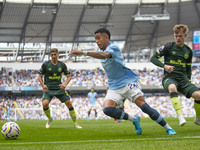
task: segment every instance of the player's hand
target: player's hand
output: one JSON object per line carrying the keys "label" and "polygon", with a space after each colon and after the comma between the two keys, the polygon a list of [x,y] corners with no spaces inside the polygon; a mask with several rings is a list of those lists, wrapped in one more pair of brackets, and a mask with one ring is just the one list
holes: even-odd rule
{"label": "player's hand", "polygon": [[73,50],[67,55],[69,56],[74,54],[75,55],[83,55],[83,51],[77,50]]}
{"label": "player's hand", "polygon": [[165,65],[164,68],[168,73],[171,73],[175,67],[176,66]]}
{"label": "player's hand", "polygon": [[62,84],[61,84],[58,86],[62,89],[65,89],[66,87],[66,85]]}
{"label": "player's hand", "polygon": [[48,88],[45,84],[43,87],[43,91],[46,92],[48,91]]}

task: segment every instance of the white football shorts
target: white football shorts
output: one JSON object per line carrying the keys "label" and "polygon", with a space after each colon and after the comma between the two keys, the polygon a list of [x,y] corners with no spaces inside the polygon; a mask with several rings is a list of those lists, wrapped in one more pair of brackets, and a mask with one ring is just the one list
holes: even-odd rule
{"label": "white football shorts", "polygon": [[137,83],[139,82],[133,82],[128,84],[124,87],[116,90],[110,90],[110,88],[107,92],[105,99],[105,101],[108,100],[112,100],[116,102],[117,104],[117,108],[118,108],[123,105],[123,100],[126,99],[127,99],[133,102],[134,103],[137,98],[141,96],[144,96],[144,94],[141,90],[141,88],[139,84]]}
{"label": "white football shorts", "polygon": [[89,102],[88,108],[91,109],[96,109],[96,104],[90,104]]}

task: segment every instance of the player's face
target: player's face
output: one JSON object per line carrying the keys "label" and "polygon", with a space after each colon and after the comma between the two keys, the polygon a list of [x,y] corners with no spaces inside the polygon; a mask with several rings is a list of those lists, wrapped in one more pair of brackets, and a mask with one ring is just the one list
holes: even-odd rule
{"label": "player's face", "polygon": [[97,44],[100,49],[105,50],[107,46],[106,44],[107,40],[107,35],[103,33],[102,34],[100,33],[96,33],[95,35],[95,39]]}
{"label": "player's face", "polygon": [[58,59],[59,53],[53,52],[52,51],[50,55],[52,60],[54,61]]}
{"label": "player's face", "polygon": [[91,88],[91,92],[94,92],[94,90],[95,89]]}
{"label": "player's face", "polygon": [[185,34],[181,31],[177,32],[179,33],[174,33],[174,36],[176,44],[181,47],[184,45],[184,39],[185,39],[187,35]]}

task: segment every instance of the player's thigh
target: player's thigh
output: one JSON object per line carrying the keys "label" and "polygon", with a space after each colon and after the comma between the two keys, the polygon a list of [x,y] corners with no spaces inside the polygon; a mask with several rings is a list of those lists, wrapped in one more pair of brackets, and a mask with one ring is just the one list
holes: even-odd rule
{"label": "player's thigh", "polygon": [[[168,90],[166,91],[170,92],[169,89],[170,88],[171,89],[175,88],[175,91],[177,91],[178,83],[175,79],[169,78],[167,77],[162,80],[162,84],[165,90]],[[171,86],[174,85],[175,85],[175,87]]]}
{"label": "player's thigh", "polygon": [[122,96],[120,92],[120,90],[108,90],[106,95],[104,103],[104,107],[118,107],[119,106],[120,107],[123,103],[124,98]]}
{"label": "player's thigh", "polygon": [[48,106],[53,96],[52,96],[50,91],[46,92],[43,92],[42,101],[42,105],[44,106]]}
{"label": "player's thigh", "polygon": [[[183,82],[183,79],[179,86],[178,90],[184,95],[188,98],[192,97],[192,96],[194,92],[199,91],[199,90],[196,85],[193,84],[189,79],[185,79]],[[196,94],[197,97],[196,98],[198,98],[199,92],[197,96]],[[194,98],[196,97],[193,97]]]}
{"label": "player's thigh", "polygon": [[96,109],[96,105],[94,104],[89,104],[89,107],[87,107],[91,110],[92,110]]}
{"label": "player's thigh", "polygon": [[68,103],[70,102],[65,102],[71,99],[70,98],[68,92],[63,89],[59,89],[61,90],[57,90],[55,95],[62,103],[66,103],[64,102]]}

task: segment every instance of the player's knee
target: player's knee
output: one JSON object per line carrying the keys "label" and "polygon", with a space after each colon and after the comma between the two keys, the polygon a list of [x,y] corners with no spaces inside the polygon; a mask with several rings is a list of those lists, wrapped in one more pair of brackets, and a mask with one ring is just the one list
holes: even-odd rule
{"label": "player's knee", "polygon": [[177,92],[177,88],[175,84],[171,84],[168,86],[168,90],[172,92]]}
{"label": "player's knee", "polygon": [[194,92],[192,96],[196,101],[200,101],[200,91],[196,92]]}
{"label": "player's knee", "polygon": [[108,116],[112,116],[112,115],[114,108],[115,107],[107,107],[103,109],[104,114],[106,114]]}
{"label": "player's knee", "polygon": [[42,104],[44,109],[48,108],[49,106],[49,100],[43,100]]}
{"label": "player's knee", "polygon": [[70,100],[68,100],[64,102],[68,108],[71,108],[72,106],[72,104]]}

